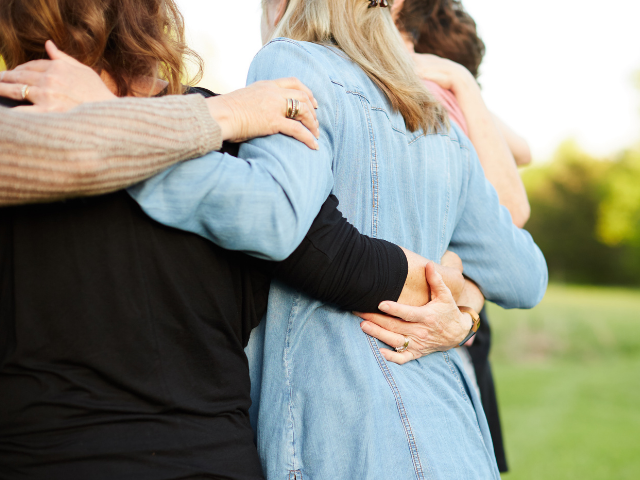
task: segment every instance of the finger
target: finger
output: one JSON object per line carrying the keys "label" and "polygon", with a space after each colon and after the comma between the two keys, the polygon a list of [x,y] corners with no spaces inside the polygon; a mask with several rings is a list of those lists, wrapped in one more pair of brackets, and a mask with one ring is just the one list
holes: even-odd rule
{"label": "finger", "polygon": [[390,301],[383,301],[378,308],[384,313],[401,319],[408,322],[421,322],[421,317],[422,307],[415,307]]}
{"label": "finger", "polygon": [[48,70],[52,66],[53,62],[52,60],[35,60],[28,62],[18,66],[12,71],[20,71],[25,70],[39,72],[44,72]]}
{"label": "finger", "polygon": [[417,358],[413,353],[408,350],[404,352],[400,353],[392,350],[381,348],[380,352],[387,361],[398,364],[399,365],[403,365]]}
{"label": "finger", "polygon": [[305,92],[291,89],[284,90],[284,97],[298,100],[300,102],[300,106],[302,109],[302,105],[306,105],[306,106],[314,121],[317,122],[317,116],[315,110],[311,101],[309,97]]}
{"label": "finger", "polygon": [[[21,101],[23,100],[22,95],[22,89],[24,85],[18,84],[8,84],[0,83],[0,97],[5,97],[10,98],[14,100]],[[31,103],[36,104],[40,103],[43,99],[43,91],[38,87],[29,87],[28,94],[26,100],[30,101]]]}
{"label": "finger", "polygon": [[405,336],[389,331],[372,322],[362,321],[360,325],[363,332],[379,340],[393,348],[402,347],[405,342]]}
{"label": "finger", "polygon": [[282,88],[299,90],[305,92],[311,101],[313,107],[318,109],[318,103],[315,98],[312,91],[305,85],[301,81],[294,77],[289,77],[276,80],[276,84]]}
{"label": "finger", "polygon": [[80,62],[74,58],[64,52],[57,47],[53,41],[49,40],[45,44],[45,48],[51,60],[61,60],[74,65],[85,65]]}
{"label": "finger", "polygon": [[19,106],[14,108],[13,111],[17,111],[25,113],[49,113],[52,111],[47,108],[42,106],[34,105],[25,105],[23,106]]}
{"label": "finger", "polygon": [[451,303],[455,303],[451,292],[444,282],[442,275],[438,272],[434,263],[430,261],[426,264],[425,273],[427,282],[430,286],[433,300],[436,300],[440,302]]}
{"label": "finger", "polygon": [[38,84],[41,79],[42,79],[43,75],[42,73],[32,71],[24,70],[13,70],[11,71],[7,71],[2,80],[2,83],[8,83],[26,85],[30,85],[30,86]]}
{"label": "finger", "polygon": [[316,139],[319,139],[320,135],[319,125],[315,116],[311,113],[312,111],[307,103],[300,103],[299,112],[295,119],[300,122],[314,135]]}
{"label": "finger", "polygon": [[279,132],[285,135],[287,135],[303,143],[313,150],[319,150],[319,145],[311,132],[298,121],[287,119],[283,119],[283,120],[279,127]]}
{"label": "finger", "polygon": [[387,330],[404,336],[408,336],[414,328],[414,324],[387,315],[366,313],[368,314],[355,314],[366,321],[371,322]]}
{"label": "finger", "polygon": [[[22,95],[22,90],[24,85],[20,84],[4,83],[0,83],[0,96],[8,98],[15,100],[21,101],[23,100]],[[29,91],[29,96],[31,99],[31,91]]]}

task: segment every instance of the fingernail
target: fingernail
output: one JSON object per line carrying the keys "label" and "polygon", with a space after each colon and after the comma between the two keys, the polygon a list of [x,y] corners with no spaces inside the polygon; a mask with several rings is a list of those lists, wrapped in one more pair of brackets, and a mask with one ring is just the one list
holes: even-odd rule
{"label": "fingernail", "polygon": [[385,302],[383,302],[379,304],[379,310],[384,311],[382,312],[387,312],[389,309],[389,305]]}
{"label": "fingernail", "polygon": [[314,107],[317,109],[319,106],[318,102],[314,99]]}
{"label": "fingernail", "polygon": [[362,322],[360,325],[362,330],[366,333],[369,333],[370,328],[368,323],[366,322]]}
{"label": "fingernail", "polygon": [[315,150],[319,151],[317,150],[319,150],[319,146],[318,142],[315,142],[314,140],[314,146]]}

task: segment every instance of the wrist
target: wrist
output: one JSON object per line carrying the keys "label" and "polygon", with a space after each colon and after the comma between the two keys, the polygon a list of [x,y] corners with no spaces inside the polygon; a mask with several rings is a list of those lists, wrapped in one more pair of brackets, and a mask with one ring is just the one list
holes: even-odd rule
{"label": "wrist", "polygon": [[460,102],[460,97],[471,96],[481,96],[481,92],[480,87],[473,75],[464,67],[456,68],[455,72],[452,76],[452,81],[451,90]]}
{"label": "wrist", "polygon": [[468,307],[460,306],[459,310],[465,317],[469,317],[464,319],[466,323],[471,318],[471,325],[468,331],[467,335],[459,344],[459,346],[462,346],[472,338],[474,337],[478,330],[480,326],[480,318],[478,313],[474,310]]}
{"label": "wrist", "polygon": [[222,139],[224,141],[231,140],[233,137],[233,114],[227,103],[221,95],[220,95],[206,99],[208,109],[211,116],[218,124],[220,128]]}

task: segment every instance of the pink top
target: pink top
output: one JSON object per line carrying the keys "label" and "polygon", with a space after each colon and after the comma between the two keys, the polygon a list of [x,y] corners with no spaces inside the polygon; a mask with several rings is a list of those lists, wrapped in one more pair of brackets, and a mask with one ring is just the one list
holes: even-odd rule
{"label": "pink top", "polygon": [[428,90],[432,93],[436,100],[444,106],[448,113],[451,121],[455,122],[463,131],[468,137],[468,127],[463,113],[454,94],[449,90],[444,89],[436,83],[428,80],[423,80],[424,83]]}

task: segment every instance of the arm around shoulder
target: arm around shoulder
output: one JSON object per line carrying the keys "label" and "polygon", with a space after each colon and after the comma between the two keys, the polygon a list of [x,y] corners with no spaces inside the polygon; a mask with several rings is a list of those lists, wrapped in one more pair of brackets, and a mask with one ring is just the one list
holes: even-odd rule
{"label": "arm around shoulder", "polygon": [[191,95],[148,99],[123,98],[95,104],[84,104],[66,113],[29,113],[2,109],[0,116],[0,205],[7,205],[40,202],[105,193],[125,188],[152,176],[177,162],[202,155],[221,146],[220,128],[210,115],[203,97]]}
{"label": "arm around shoulder", "polygon": [[[300,44],[287,40],[276,40],[264,47],[253,61],[248,78],[248,84],[263,80],[272,80],[283,77],[296,77],[312,91],[319,105],[317,116],[320,128],[319,150],[314,150],[288,136],[280,134],[254,139],[241,145],[238,158],[214,153],[176,166],[130,191],[147,214],[162,223],[199,234],[224,248],[242,251],[263,259],[279,261],[288,257],[302,241],[332,189],[333,129],[336,102],[331,83],[322,63]],[[282,116],[288,100],[282,96]]]}

